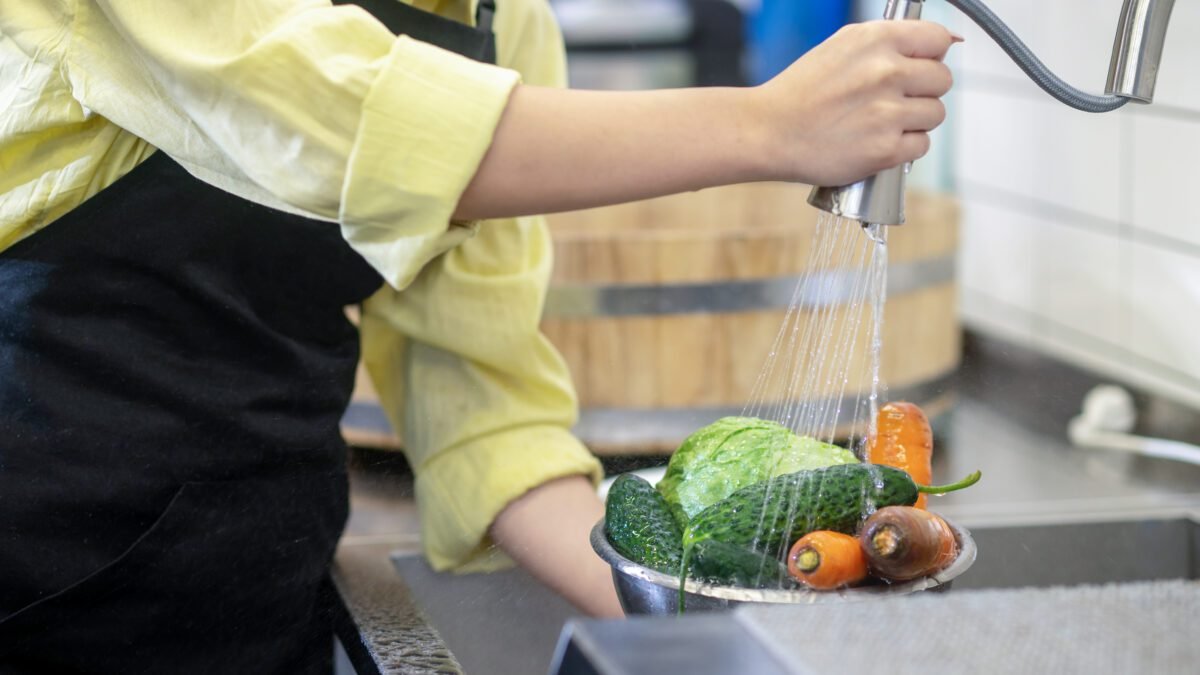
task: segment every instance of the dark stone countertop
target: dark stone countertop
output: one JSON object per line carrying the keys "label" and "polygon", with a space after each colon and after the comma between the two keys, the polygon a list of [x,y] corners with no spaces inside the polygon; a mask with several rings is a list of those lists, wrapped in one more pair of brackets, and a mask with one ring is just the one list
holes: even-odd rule
{"label": "dark stone countertop", "polygon": [[412,492],[412,476],[400,454],[357,450],[351,457],[351,516],[337,551],[331,575],[340,603],[335,603],[335,623],[339,640],[354,670],[361,675],[407,675],[454,674],[464,672],[412,592],[393,566],[389,556],[397,551],[417,554],[420,548],[419,524]]}
{"label": "dark stone countertop", "polygon": [[389,553],[397,548],[395,543],[374,543],[343,545],[338,551],[332,573],[334,584],[344,607],[344,614],[339,610],[336,622],[339,639],[357,673],[364,675],[377,673],[403,675],[452,675],[464,672],[434,627],[419,608],[410,591],[390,563]]}

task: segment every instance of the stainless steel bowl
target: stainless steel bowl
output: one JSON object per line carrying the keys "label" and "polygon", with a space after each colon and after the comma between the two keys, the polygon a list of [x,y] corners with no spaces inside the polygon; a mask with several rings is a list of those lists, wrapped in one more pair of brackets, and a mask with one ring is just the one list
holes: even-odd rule
{"label": "stainless steel bowl", "polygon": [[[818,604],[847,602],[910,594],[921,591],[948,591],[953,579],[965,572],[974,562],[978,550],[968,530],[947,521],[955,532],[959,545],[959,554],[953,563],[936,574],[907,582],[890,584],[871,584],[835,591],[752,589],[710,585],[689,578],[685,584],[685,612],[727,609],[743,604]],[[605,533],[602,519],[591,531],[591,544],[596,553],[612,567],[613,578],[622,606],[627,614],[672,615],[677,613],[679,581],[677,577],[665,574],[628,560],[612,547]]]}

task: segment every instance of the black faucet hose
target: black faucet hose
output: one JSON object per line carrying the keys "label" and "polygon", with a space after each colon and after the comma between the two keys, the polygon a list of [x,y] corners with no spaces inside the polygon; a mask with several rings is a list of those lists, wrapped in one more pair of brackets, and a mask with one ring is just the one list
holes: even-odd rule
{"label": "black faucet hose", "polygon": [[978,0],[946,0],[971,19],[1002,48],[1023,71],[1041,88],[1053,97],[1069,106],[1085,112],[1100,113],[1116,110],[1128,102],[1128,98],[1112,95],[1100,95],[1090,94],[1071,86],[1054,74],[1010,28],[984,4]]}

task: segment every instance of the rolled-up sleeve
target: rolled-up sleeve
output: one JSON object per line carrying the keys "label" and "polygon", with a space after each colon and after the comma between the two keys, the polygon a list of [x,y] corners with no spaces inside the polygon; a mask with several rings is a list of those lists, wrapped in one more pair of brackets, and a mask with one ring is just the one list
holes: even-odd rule
{"label": "rolled-up sleeve", "polygon": [[[426,555],[436,569],[463,572],[491,569],[509,562],[493,548],[487,532],[496,517],[510,502],[543,483],[563,476],[586,475],[595,483],[603,477],[599,462],[571,433],[579,408],[566,364],[538,328],[551,271],[553,249],[543,217],[489,221],[480,226],[477,235],[429,263],[403,293],[385,287],[365,304],[362,319],[363,357],[389,419],[401,435],[414,472]],[[540,0],[508,0],[500,4],[496,25],[498,61],[519,71],[525,82],[540,86],[564,86],[566,74],[562,38],[547,5]]]}
{"label": "rolled-up sleeve", "polygon": [[529,490],[555,478],[583,473],[597,483],[603,475],[597,459],[568,431],[577,418],[577,403],[564,361],[537,328],[550,270],[551,248],[545,223],[539,217],[490,222],[472,239],[429,264],[403,294],[386,288],[365,304],[362,323],[364,359],[390,419],[403,435],[405,451],[414,469],[425,551],[434,568],[461,571],[485,569],[505,561],[492,550],[487,529],[506,505]]}
{"label": "rolled-up sleeve", "polygon": [[517,75],[515,71],[486,67],[401,36],[365,100],[359,130],[349,158],[339,217],[346,240],[397,288],[405,288],[421,265],[466,238],[468,230],[462,227],[447,228],[459,200],[487,150]]}
{"label": "rolled-up sleeve", "polygon": [[479,63],[425,43],[396,36],[359,7],[330,5],[326,0],[223,0],[149,3],[139,0],[97,0],[73,3],[75,17],[64,70],[78,103],[170,154],[200,179],[262,204],[340,223],[345,237],[394,287],[404,287],[425,263],[470,235],[469,228],[451,226],[451,214],[484,155],[519,74],[513,70]]}

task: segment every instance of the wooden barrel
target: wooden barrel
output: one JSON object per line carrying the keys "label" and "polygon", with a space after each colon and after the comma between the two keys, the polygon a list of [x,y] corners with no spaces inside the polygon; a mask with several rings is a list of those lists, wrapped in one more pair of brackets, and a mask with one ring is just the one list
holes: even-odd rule
{"label": "wooden barrel", "polygon": [[[807,186],[759,183],[715,189],[552,217],[557,262],[542,328],[568,361],[579,394],[582,414],[576,433],[600,455],[671,452],[689,432],[721,416],[740,413],[749,399],[783,321],[798,280],[807,271],[820,213],[807,204]],[[907,198],[908,224],[888,230],[889,286],[883,326],[882,375],[892,400],[913,400],[934,414],[946,405],[947,382],[959,363],[960,339],[954,279],[958,208],[949,197],[914,193]],[[810,387],[804,394],[815,397],[841,395],[848,400],[870,390],[865,367],[848,367],[858,375],[843,392]]]}
{"label": "wooden barrel", "polygon": [[[550,217],[557,262],[541,327],[567,360],[579,395],[581,411],[576,433],[599,455],[668,454],[687,434],[721,416],[742,413],[779,331],[797,282],[807,271],[819,212],[807,204],[808,187],[790,184],[761,183],[725,187]],[[884,314],[881,374],[892,400],[911,400],[935,415],[949,404],[949,380],[959,363],[960,337],[954,277],[958,211],[951,197],[912,192],[907,201],[908,224],[888,230],[888,297]],[[371,393],[361,386],[345,425],[349,438],[376,445],[392,443],[378,425],[382,416],[370,414]],[[809,396],[854,398],[869,390],[869,379],[857,376],[844,391],[806,390]]]}

